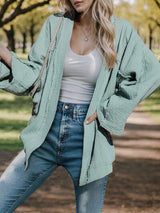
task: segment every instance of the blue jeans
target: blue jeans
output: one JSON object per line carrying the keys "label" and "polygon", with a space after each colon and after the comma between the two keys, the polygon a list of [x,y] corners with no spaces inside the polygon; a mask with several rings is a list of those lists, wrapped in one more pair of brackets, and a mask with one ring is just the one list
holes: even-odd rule
{"label": "blue jeans", "polygon": [[24,172],[25,155],[24,150],[20,151],[18,155],[16,156],[3,173],[0,178],[0,213],[11,213],[45,181],[58,166],[63,166],[68,172],[73,180],[75,192],[76,213],[98,213],[102,212],[107,181],[107,175],[104,177],[82,186],[78,185],[80,175],[82,155],[83,145],[83,124],[89,105],[90,104],[76,104],[63,102],[59,101],[57,107],[55,118],[52,124],[43,144],[31,153],[27,170]]}

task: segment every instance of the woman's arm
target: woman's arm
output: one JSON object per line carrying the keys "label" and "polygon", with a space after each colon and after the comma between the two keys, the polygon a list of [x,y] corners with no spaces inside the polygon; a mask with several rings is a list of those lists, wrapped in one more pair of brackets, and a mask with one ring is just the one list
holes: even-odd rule
{"label": "woman's arm", "polygon": [[11,69],[11,63],[12,55],[8,49],[8,47],[7,49],[1,41],[0,43],[0,60],[3,60]]}
{"label": "woman's arm", "polygon": [[[30,51],[28,56],[28,60],[22,60],[18,58],[15,52],[11,51],[4,47],[2,43],[1,42],[0,49],[0,55],[2,59],[0,61],[0,89],[2,89],[11,93],[18,95],[28,95],[28,89],[32,88],[38,77],[44,62],[48,47],[50,43],[50,17],[52,16],[49,16],[44,23],[38,36]],[[42,83],[40,83],[39,88],[41,84]]]}
{"label": "woman's arm", "polygon": [[113,95],[100,102],[99,106],[97,108],[97,113],[99,122],[101,126],[116,135],[120,135],[123,133],[126,122],[129,116],[137,105],[143,100],[147,97],[151,95],[156,89],[160,87],[160,64],[157,59],[149,48],[145,44],[140,37],[137,32],[132,25],[128,21],[129,25],[130,33],[128,42],[124,50],[116,80],[116,89]]}

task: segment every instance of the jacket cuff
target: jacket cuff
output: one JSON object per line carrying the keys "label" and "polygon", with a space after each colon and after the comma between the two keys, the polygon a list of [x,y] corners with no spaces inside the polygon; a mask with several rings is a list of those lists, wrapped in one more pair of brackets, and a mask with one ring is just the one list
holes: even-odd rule
{"label": "jacket cuff", "polygon": [[12,55],[11,68],[6,65],[3,61],[2,59],[0,62],[0,89],[2,89],[8,92],[10,92],[14,94],[21,95],[25,95],[26,89],[22,83],[21,80],[22,76],[20,72],[17,71],[20,70],[23,71],[23,69],[19,69],[17,70],[17,57],[15,53],[11,51],[10,51]]}

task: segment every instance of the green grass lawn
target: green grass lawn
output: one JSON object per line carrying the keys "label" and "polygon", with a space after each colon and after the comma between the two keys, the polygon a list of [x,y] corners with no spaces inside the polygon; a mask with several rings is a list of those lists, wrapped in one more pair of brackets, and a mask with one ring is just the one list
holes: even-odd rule
{"label": "green grass lawn", "polygon": [[10,150],[14,151],[15,150],[19,150],[23,148],[23,144],[19,137],[19,135],[22,129],[26,126],[29,119],[31,117],[32,103],[31,97],[21,96],[17,96],[8,92],[1,90],[0,91],[0,149]]}

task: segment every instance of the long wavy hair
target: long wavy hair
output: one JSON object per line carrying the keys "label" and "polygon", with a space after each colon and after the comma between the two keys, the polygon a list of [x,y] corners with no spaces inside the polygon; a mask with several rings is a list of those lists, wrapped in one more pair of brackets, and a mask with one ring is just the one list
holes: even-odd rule
{"label": "long wavy hair", "polygon": [[[96,43],[99,48],[101,53],[104,60],[104,62],[107,68],[113,68],[115,64],[117,56],[117,53],[114,47],[114,43],[115,31],[114,26],[111,21],[111,17],[113,13],[114,9],[114,7],[113,0],[94,0],[91,10],[92,10],[91,21],[91,23],[94,35],[96,35]],[[73,17],[75,17],[76,11],[69,0],[57,0],[57,4],[60,9],[63,13],[68,13]]]}

